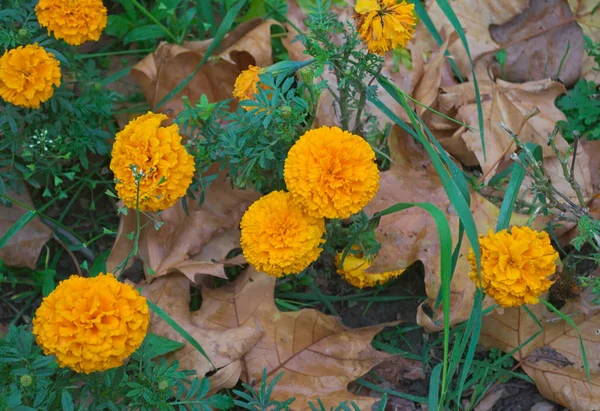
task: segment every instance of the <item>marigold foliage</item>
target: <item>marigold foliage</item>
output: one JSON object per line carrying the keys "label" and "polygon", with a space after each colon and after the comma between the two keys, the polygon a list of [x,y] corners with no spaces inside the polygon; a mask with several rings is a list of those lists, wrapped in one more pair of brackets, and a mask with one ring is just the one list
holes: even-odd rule
{"label": "marigold foliage", "polygon": [[182,144],[177,125],[162,127],[161,122],[167,119],[166,115],[149,112],[131,121],[121,132],[117,133],[113,147],[110,167],[115,176],[118,195],[127,207],[135,209],[138,192],[137,182],[139,182],[139,210],[144,211],[157,211],[166,209],[173,205],[180,197],[184,196],[192,180],[195,169],[194,160]]}
{"label": "marigold foliage", "polygon": [[[481,284],[485,293],[495,299],[498,304],[504,307],[517,307],[523,304],[535,304],[542,293],[549,289],[553,282],[547,278],[555,273],[558,254],[553,248],[547,233],[535,231],[527,227],[512,227],[511,231],[505,230],[495,233],[491,229],[487,236],[480,236],[481,258]],[[475,283],[479,284],[476,262],[472,248],[469,253],[469,258],[472,268],[469,276]]]}
{"label": "marigold foliage", "polygon": [[[258,91],[259,84],[260,80],[259,75],[264,72],[265,69],[260,67],[250,65],[247,70],[242,71],[238,77],[237,77],[234,85],[233,96],[240,101],[247,100],[255,100],[255,95]],[[247,110],[251,108],[249,107],[241,106]]]}
{"label": "marigold foliage", "polygon": [[346,218],[359,211],[372,200],[379,187],[379,173],[375,160],[375,154],[369,144],[361,137],[335,127],[321,127],[305,133],[289,151],[284,168],[284,177],[288,190],[292,193],[294,200],[310,214],[317,217],[334,218]]}
{"label": "marigold foliage", "polygon": [[380,273],[369,273],[365,271],[372,265],[372,260],[365,259],[358,255],[347,254],[342,264],[341,265],[342,253],[338,253],[336,256],[335,261],[337,269],[337,273],[341,275],[350,284],[358,288],[373,287],[379,284],[383,284],[387,282],[391,279],[399,276],[405,271],[404,269]]}
{"label": "marigold foliage", "polygon": [[325,231],[323,219],[308,215],[294,202],[290,193],[279,191],[275,191],[255,201],[248,209],[241,220],[241,246],[246,260],[258,270],[273,276],[281,277],[285,274],[296,274],[302,271],[318,258],[323,249],[319,246],[325,241],[321,239]]}
{"label": "marigold foliage", "polygon": [[35,9],[39,24],[48,29],[48,34],[52,33],[56,39],[64,39],[68,44],[75,45],[79,45],[89,40],[97,41],[107,24],[107,10],[104,6],[101,0],[40,0]]}
{"label": "marigold foliage", "polygon": [[61,80],[60,62],[55,57],[37,44],[22,46],[6,51],[0,59],[0,97],[6,101],[15,105],[27,108],[39,108],[40,104],[48,100],[54,93],[54,86],[60,86]]}
{"label": "marigold foliage", "polygon": [[414,5],[402,0],[399,4],[396,0],[358,0],[355,7],[355,19],[360,37],[365,41],[370,52],[382,55],[389,50],[405,46],[412,37],[417,23],[414,11]]}
{"label": "marigold foliage", "polygon": [[68,367],[77,372],[89,373],[117,367],[141,345],[145,337],[149,322],[149,312],[146,300],[132,286],[120,282],[110,273],[91,278],[86,278],[73,275],[68,279],[60,282],[56,289],[45,298],[36,312],[33,322],[33,333],[38,344],[46,355],[55,355],[61,367]]}

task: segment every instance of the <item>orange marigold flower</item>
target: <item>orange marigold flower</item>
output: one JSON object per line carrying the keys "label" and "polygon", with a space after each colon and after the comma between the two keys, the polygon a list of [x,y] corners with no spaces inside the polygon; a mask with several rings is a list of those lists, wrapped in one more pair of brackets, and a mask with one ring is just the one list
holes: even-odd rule
{"label": "orange marigold flower", "polygon": [[358,288],[373,287],[379,284],[383,284],[393,278],[400,276],[405,270],[405,269],[398,270],[380,273],[369,273],[365,271],[372,265],[372,260],[365,259],[360,255],[347,254],[342,265],[341,262],[342,253],[337,253],[335,261],[338,274],[342,275],[347,282]]}
{"label": "orange marigold flower", "polygon": [[[149,112],[134,119],[121,131],[117,133],[113,147],[110,168],[114,173],[118,195],[127,207],[135,209],[137,205],[141,211],[157,211],[166,209],[173,205],[180,197],[184,196],[192,180],[195,169],[194,160],[182,144],[177,125],[161,127],[161,123],[168,118],[166,115]],[[137,201],[139,184],[139,204]]]}
{"label": "orange marigold flower", "polygon": [[61,367],[68,367],[77,372],[90,373],[96,371],[102,371],[122,365],[124,359],[130,356],[142,343],[145,337],[149,322],[149,312],[146,300],[132,286],[120,282],[110,273],[91,278],[86,278],[73,275],[68,279],[60,282],[54,291],[44,298],[36,312],[33,322],[33,333],[38,344],[46,355],[55,355]]}
{"label": "orange marigold flower", "polygon": [[[542,293],[549,289],[553,282],[547,278],[555,273],[558,254],[553,248],[547,233],[535,231],[527,227],[512,227],[511,231],[505,230],[495,233],[491,229],[487,236],[480,236],[481,258],[481,284],[485,293],[495,299],[498,304],[504,307],[517,307],[523,304],[535,304]],[[480,284],[473,249],[469,253],[469,258],[472,268],[469,276],[476,284]]]}
{"label": "orange marigold flower", "polygon": [[[271,89],[267,86],[261,85],[259,75],[265,71],[265,68],[250,65],[247,70],[242,71],[238,77],[237,77],[234,85],[233,96],[240,101],[247,100],[256,100],[255,93],[257,95],[259,86],[263,89]],[[252,107],[241,105],[246,110],[250,110]]]}
{"label": "orange marigold flower", "polygon": [[355,13],[354,18],[357,24],[359,35],[366,43],[370,52],[382,55],[387,51],[399,47],[404,47],[413,36],[417,22],[415,16],[414,9],[414,5],[402,0],[399,4],[396,0],[358,0],[355,7]]}
{"label": "orange marigold flower", "polygon": [[20,46],[15,49],[7,50],[0,59],[0,97],[6,101],[18,106],[29,108],[39,108],[40,104],[48,100],[54,94],[54,86],[60,86],[61,73],[59,61],[50,53],[36,43],[32,45]]}
{"label": "orange marigold flower", "polygon": [[322,127],[305,132],[290,150],[285,162],[284,173],[285,182],[295,201],[311,215],[328,218],[346,218],[360,211],[375,195],[379,187],[379,173],[375,160],[375,153],[367,142],[361,137],[335,127]]}
{"label": "orange marigold flower", "polygon": [[47,27],[48,34],[52,33],[56,39],[64,39],[68,44],[75,45],[79,45],[87,41],[92,40],[97,41],[107,24],[107,10],[104,6],[101,0],[40,0],[35,9],[39,24],[43,27]]}
{"label": "orange marigold flower", "polygon": [[323,242],[322,237],[325,231],[323,219],[310,216],[295,204],[290,193],[279,191],[275,191],[259,199],[248,208],[241,221],[241,244],[244,255],[249,263],[257,269],[270,275],[280,277],[286,274],[298,274],[316,260],[322,251],[320,246]]}

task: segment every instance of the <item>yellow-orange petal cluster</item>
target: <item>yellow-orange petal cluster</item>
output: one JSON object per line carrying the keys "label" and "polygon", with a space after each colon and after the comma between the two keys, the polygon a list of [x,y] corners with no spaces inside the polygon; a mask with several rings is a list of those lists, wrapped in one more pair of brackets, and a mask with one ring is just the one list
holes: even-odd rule
{"label": "yellow-orange petal cluster", "polygon": [[97,41],[107,24],[107,10],[101,0],[40,0],[35,9],[39,24],[44,27],[57,39],[62,39],[69,44],[74,45],[79,45],[89,40]]}
{"label": "yellow-orange petal cluster", "polygon": [[145,337],[149,322],[149,312],[146,300],[131,286],[120,282],[110,273],[91,278],[86,278],[73,275],[68,279],[60,282],[54,291],[44,298],[36,312],[33,322],[33,333],[38,344],[46,355],[55,355],[61,367],[68,367],[77,372],[89,373],[117,367],[141,345]]}
{"label": "yellow-orange petal cluster", "polygon": [[[495,234],[491,229],[487,236],[480,236],[481,258],[481,284],[485,293],[495,299],[498,304],[504,307],[517,307],[523,304],[534,304],[538,302],[541,294],[550,288],[553,282],[547,278],[555,273],[558,254],[551,245],[549,235],[545,232],[539,232],[526,227],[515,227],[509,231],[505,229]],[[473,250],[468,254],[472,269],[469,276],[476,284],[480,284]]]}
{"label": "yellow-orange petal cluster", "polygon": [[0,96],[4,100],[17,106],[29,108],[39,108],[40,104],[51,98],[54,93],[54,86],[60,86],[61,79],[60,63],[54,56],[36,43],[32,45],[22,46],[6,51],[0,59]]}
{"label": "yellow-orange petal cluster", "polygon": [[373,287],[387,282],[391,279],[399,276],[405,271],[404,269],[380,273],[369,273],[365,271],[372,265],[372,261],[361,257],[357,255],[347,254],[342,265],[341,263],[342,253],[337,253],[335,261],[337,269],[337,273],[344,277],[345,280],[353,286],[358,288]]}
{"label": "yellow-orange petal cluster", "polygon": [[[134,119],[121,131],[117,133],[113,147],[110,168],[114,173],[118,195],[127,207],[134,209],[138,206],[141,211],[157,211],[166,209],[173,205],[180,197],[184,196],[192,180],[195,169],[194,159],[186,150],[182,144],[177,125],[162,127],[161,123],[168,118],[166,115],[149,112]],[[137,202],[138,192],[139,181],[139,202]]]}
{"label": "yellow-orange petal cluster", "polygon": [[322,127],[305,132],[290,150],[284,166],[284,177],[288,190],[292,193],[294,200],[310,214],[317,217],[334,218],[346,218],[359,211],[373,199],[379,187],[379,173],[375,160],[375,153],[368,143],[360,136],[344,131],[337,127]]}
{"label": "yellow-orange petal cluster", "polygon": [[381,55],[390,50],[400,47],[404,47],[412,37],[417,23],[414,10],[414,5],[410,4],[403,0],[399,3],[395,0],[358,0],[355,7],[355,13],[354,18],[357,25],[358,32],[362,40],[366,42],[369,51]]}
{"label": "yellow-orange petal cluster", "polygon": [[[255,95],[258,91],[260,80],[259,75],[264,72],[265,68],[250,65],[247,70],[242,71],[236,79],[234,86],[233,95],[236,98],[240,101],[247,100],[256,100]],[[242,105],[243,108],[247,110],[251,109],[251,107]],[[261,86],[263,88],[267,88],[269,87]]]}
{"label": "yellow-orange petal cluster", "polygon": [[270,275],[279,277],[285,274],[296,274],[302,271],[318,258],[322,251],[321,244],[325,241],[321,239],[325,231],[323,219],[308,215],[294,202],[290,193],[279,191],[275,191],[259,199],[248,208],[241,221],[241,244],[244,256],[256,269]]}

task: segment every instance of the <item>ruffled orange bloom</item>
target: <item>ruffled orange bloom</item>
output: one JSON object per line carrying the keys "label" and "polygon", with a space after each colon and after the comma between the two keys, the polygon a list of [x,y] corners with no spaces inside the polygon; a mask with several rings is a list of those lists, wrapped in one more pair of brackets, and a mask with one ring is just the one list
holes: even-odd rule
{"label": "ruffled orange bloom", "polygon": [[[185,195],[195,171],[194,159],[186,150],[182,144],[177,125],[162,127],[161,123],[168,118],[166,115],[149,112],[131,121],[121,132],[117,133],[113,147],[110,168],[115,176],[117,193],[126,206],[135,210],[137,204],[141,211],[157,211],[166,209],[173,205],[179,198]],[[137,203],[138,191],[139,183],[139,204]]]}
{"label": "ruffled orange bloom", "polygon": [[375,160],[375,153],[368,143],[361,137],[335,127],[321,127],[305,133],[290,150],[285,162],[284,173],[285,182],[295,201],[310,214],[317,217],[334,218],[346,218],[360,211],[375,195],[379,187],[379,173]]}
{"label": "ruffled orange bloom", "polygon": [[370,52],[382,55],[389,50],[405,46],[412,37],[414,33],[416,24],[416,19],[414,11],[414,5],[402,0],[399,4],[396,0],[358,0],[355,7],[355,19],[360,37],[366,42]]}
{"label": "ruffled orange bloom", "polygon": [[38,344],[46,355],[55,355],[61,367],[68,367],[77,372],[90,373],[96,371],[102,371],[122,365],[124,359],[130,356],[142,343],[146,335],[149,322],[149,312],[146,300],[132,286],[119,282],[112,274],[108,273],[91,278],[86,278],[73,275],[67,280],[61,281],[55,290],[43,300],[35,315],[33,322],[33,333]]}
{"label": "ruffled orange bloom", "polygon": [[[553,282],[547,278],[555,273],[558,254],[553,248],[547,233],[532,230],[528,227],[512,227],[510,231],[505,230],[495,233],[490,230],[487,236],[480,236],[481,258],[481,285],[485,293],[495,299],[498,304],[504,307],[517,307],[523,304],[534,304],[538,302],[541,294],[550,288]],[[474,254],[471,248],[469,258],[472,268],[469,276],[478,286],[480,283]]]}
{"label": "ruffled orange bloom", "polygon": [[54,92],[54,86],[59,87],[61,80],[60,62],[54,58],[55,57],[37,44],[20,46],[15,49],[7,50],[0,59],[0,97],[6,101],[18,106],[29,108],[39,108],[40,104],[51,98]]}
{"label": "ruffled orange bloom", "polygon": [[[250,65],[247,70],[242,71],[236,79],[234,86],[233,96],[240,101],[249,100],[256,100],[256,95],[258,92],[259,87],[265,90],[269,90],[270,87],[261,84],[260,81],[259,75],[265,72],[265,68]],[[253,107],[242,105],[240,106],[246,110],[251,110]]]}
{"label": "ruffled orange bloom", "polygon": [[355,287],[360,288],[371,287],[388,282],[391,279],[399,276],[406,270],[404,269],[380,273],[369,273],[365,271],[372,265],[372,260],[365,259],[358,255],[347,254],[342,265],[341,262],[342,253],[337,253],[335,261],[337,269],[337,273],[344,277],[346,281]]}
{"label": "ruffled orange bloom", "polygon": [[310,216],[294,203],[291,194],[281,191],[275,191],[261,198],[250,206],[241,220],[241,244],[244,255],[249,263],[257,269],[270,275],[280,277],[286,274],[296,274],[302,271],[318,258],[322,251],[321,244],[325,241],[321,239],[325,231],[323,219]]}
{"label": "ruffled orange bloom", "polygon": [[107,10],[104,6],[101,0],[40,0],[35,9],[39,24],[48,29],[48,34],[52,33],[56,39],[64,39],[68,44],[75,45],[79,45],[87,41],[92,40],[97,41],[107,24]]}

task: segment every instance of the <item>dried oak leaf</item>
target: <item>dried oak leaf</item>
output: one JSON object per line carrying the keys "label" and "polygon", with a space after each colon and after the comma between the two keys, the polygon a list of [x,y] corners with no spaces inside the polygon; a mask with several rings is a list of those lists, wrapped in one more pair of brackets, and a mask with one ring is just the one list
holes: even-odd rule
{"label": "dried oak leaf", "polygon": [[[433,204],[445,213],[452,232],[453,244],[457,244],[458,238],[459,217],[454,210],[428,155],[409,135],[395,126],[390,136],[390,153],[394,162],[389,170],[381,173],[379,192],[365,210],[370,215],[398,203],[410,203],[427,202]],[[431,215],[424,210],[416,207],[383,217],[376,233],[376,238],[381,244],[381,249],[371,268],[376,272],[389,271],[407,267],[419,259],[424,265],[425,284],[430,303],[436,299],[441,284],[439,272],[440,264],[440,246],[436,225]],[[451,305],[450,309],[451,323],[456,324],[469,319],[475,290],[475,286],[468,276],[470,265],[467,258],[469,243],[464,237],[456,268],[451,285]],[[477,193],[471,192],[471,210],[476,224],[480,232],[486,232],[496,225],[499,209]],[[440,309],[432,317],[428,316],[420,305],[417,315],[417,321],[428,331],[438,331],[443,328]],[[525,222],[523,216],[513,216],[512,223]]]}
{"label": "dried oak leaf", "polygon": [[[572,318],[582,335],[591,374],[591,383],[588,383],[583,364],[578,334],[564,321],[540,304],[527,307],[538,319],[544,328],[540,335],[524,346],[514,354],[514,358],[520,362],[523,369],[535,382],[539,391],[545,398],[555,401],[573,411],[586,411],[600,409],[600,364],[597,360],[600,356],[600,316],[597,305],[584,316],[578,302],[574,300],[562,306],[561,311]],[[517,348],[540,330],[538,325],[523,308],[510,308],[497,311],[484,317],[481,335],[481,343],[488,347],[496,347],[507,352]]]}
{"label": "dried oak leaf", "polygon": [[[242,356],[249,352],[261,338],[263,332],[258,328],[245,326],[225,328],[212,326],[207,318],[211,316],[211,310],[207,309],[204,302],[200,311],[190,312],[190,281],[184,276],[180,274],[172,274],[158,279],[151,284],[144,287],[142,292],[150,301],[159,306],[194,338],[202,347],[216,368],[216,372],[209,377],[212,393],[222,388],[230,388],[236,385],[242,371]],[[185,344],[182,348],[169,355],[169,361],[178,360],[181,369],[197,370],[197,375],[201,378],[214,369],[205,357],[201,354],[176,331],[154,313],[152,313],[149,332],[160,335]]]}
{"label": "dried oak leaf", "polygon": [[[456,108],[456,118],[473,129],[462,128],[454,133],[460,136],[468,148],[477,158],[482,168],[486,181],[492,178],[497,170],[508,165],[509,155],[516,150],[512,137],[498,124],[503,122],[524,141],[536,143],[542,147],[544,165],[556,188],[571,199],[577,202],[577,195],[564,177],[560,163],[547,143],[549,135],[554,128],[557,121],[565,119],[564,115],[554,104],[555,98],[567,91],[561,83],[546,79],[538,81],[519,84],[510,83],[500,80],[482,83],[481,89],[485,139],[486,156],[484,157],[478,125],[478,116],[472,84],[466,83],[441,89],[445,92],[439,97],[441,105],[447,114],[453,115]],[[590,171],[588,167],[589,158],[585,152],[580,151],[576,158],[575,177],[580,184],[584,198],[590,199],[593,194]],[[560,137],[556,139],[556,147],[563,153],[568,149],[568,143]],[[528,119],[528,115],[538,109],[539,113]],[[522,189],[528,186],[530,180],[526,179]]]}
{"label": "dried oak leaf", "polygon": [[[582,67],[585,67],[585,74],[591,78],[599,74],[589,71],[590,59],[583,51],[583,32],[594,37],[598,36],[598,16],[591,13],[597,0],[512,0],[500,2],[481,0],[457,0],[452,2],[452,6],[465,32],[473,60],[476,66],[479,79],[487,78],[489,68],[499,77],[512,82],[534,81],[549,77],[558,77],[567,85],[573,85],[582,74]],[[470,63],[463,45],[459,41],[449,48],[462,75],[468,77],[471,71]],[[436,1],[428,1],[428,12],[435,25],[440,29],[452,30],[452,26]],[[425,49],[434,49],[435,43],[425,31],[421,31],[420,45]],[[502,69],[493,56],[501,50],[506,50],[506,60]]]}
{"label": "dried oak leaf", "polygon": [[[250,65],[266,66],[272,63],[270,36],[270,29],[273,24],[280,24],[271,20],[263,22],[258,18],[240,25],[225,37],[220,46],[220,53],[213,57],[209,58],[183,90],[158,109],[172,118],[182,111],[184,106],[181,97],[186,95],[194,104],[204,93],[210,102],[220,101],[231,97],[235,81],[240,72]],[[186,42],[181,46],[162,42],[153,53],[147,56],[132,68],[131,73],[140,86],[149,106],[153,108],[195,70],[204,56],[211,40]]]}
{"label": "dried oak leaf", "polygon": [[[184,274],[193,282],[201,282],[200,275],[209,275],[226,278],[224,267],[233,261],[225,261],[226,255],[233,249],[239,248],[239,222],[247,207],[260,196],[257,193],[233,189],[228,182],[221,178],[214,181],[206,192],[203,205],[199,207],[195,200],[187,199],[188,213],[187,215],[180,201],[153,218],[164,224],[157,230],[147,216],[141,215],[142,230],[139,241],[139,256],[145,264],[146,275],[152,272],[152,276],[161,276],[173,271],[178,271]],[[115,270],[133,249],[133,241],[126,237],[136,230],[136,220],[135,211],[129,210],[127,215],[122,215],[118,232],[112,251],[107,261],[107,271]]]}
{"label": "dried oak leaf", "polygon": [[[240,358],[243,365],[242,380],[254,386],[259,385],[265,368],[269,381],[283,371],[283,376],[274,388],[272,399],[281,401],[295,397],[291,410],[308,410],[308,401],[316,402],[319,397],[327,408],[336,406],[342,401],[353,401],[362,409],[370,409],[376,399],[353,395],[346,389],[346,385],[392,355],[372,349],[371,339],[388,324],[383,324],[356,329],[345,327],[338,318],[326,315],[314,309],[306,309],[295,312],[282,312],[277,309],[274,299],[275,278],[266,275],[249,268],[232,283],[224,287],[212,290],[205,287],[202,291],[202,304],[200,310],[191,314],[191,321],[196,327],[223,332],[228,330],[251,329],[261,333],[260,339]],[[183,281],[181,275],[174,274],[157,280],[149,287],[168,290],[171,286],[162,284],[169,281]],[[204,369],[203,358],[195,356],[194,361]],[[173,298],[182,301],[181,292]],[[181,366],[193,366],[188,361]],[[178,358],[183,355],[176,352]]]}
{"label": "dried oak leaf", "polygon": [[[30,222],[18,231],[0,251],[0,258],[7,266],[25,267],[35,269],[39,255],[43,246],[52,236],[52,232],[48,226],[43,223],[36,215]],[[16,204],[9,207],[0,204],[0,239],[28,210]],[[10,191],[7,194],[11,197],[33,208],[33,203],[27,190],[20,194]]]}

